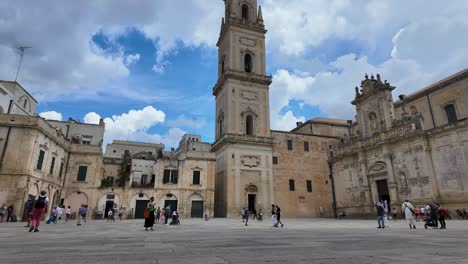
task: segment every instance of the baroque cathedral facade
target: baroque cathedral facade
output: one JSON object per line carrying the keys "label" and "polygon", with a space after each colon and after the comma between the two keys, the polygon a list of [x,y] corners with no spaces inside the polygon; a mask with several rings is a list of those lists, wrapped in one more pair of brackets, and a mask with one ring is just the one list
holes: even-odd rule
{"label": "baroque cathedral facade", "polygon": [[386,200],[391,209],[398,209],[403,200],[409,199],[418,206],[428,202],[437,202],[451,210],[468,207],[468,68],[412,94],[399,96],[397,101],[393,100],[393,86],[379,75],[366,75],[350,101],[356,107],[356,120],[317,118],[302,122],[290,131],[270,130],[269,86],[273,81],[271,76],[266,76],[265,26],[261,9],[255,0],[225,0],[225,13],[218,42],[218,79],[212,91],[216,99],[215,143],[202,142],[199,135],[184,135],[177,148],[166,152],[164,144],[121,141],[115,141],[102,150],[105,127],[103,120],[97,125],[84,124],[71,119],[63,122],[42,119],[34,112],[38,102],[17,82],[0,81],[0,204],[14,205],[16,214],[21,218],[27,199],[35,197],[41,190],[47,190],[54,206],[59,204],[69,206],[76,211],[81,204],[88,205],[94,218],[103,217],[113,206],[123,210],[125,218],[141,218],[148,199],[153,196],[160,207],[169,206],[183,217],[238,217],[242,208],[261,210],[267,215],[272,204],[280,205],[284,217],[334,217],[339,212],[354,216],[368,216],[374,213],[373,203]]}

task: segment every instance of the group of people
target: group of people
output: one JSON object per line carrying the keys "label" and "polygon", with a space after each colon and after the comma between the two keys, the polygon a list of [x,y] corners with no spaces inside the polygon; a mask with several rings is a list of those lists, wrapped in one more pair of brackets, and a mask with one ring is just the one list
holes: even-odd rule
{"label": "group of people", "polygon": [[14,213],[14,207],[15,206],[11,205],[7,207],[5,204],[2,204],[1,208],[0,206],[0,223],[3,222],[6,213],[7,217],[6,218],[6,222],[16,222],[17,220],[17,218],[15,214]]}
{"label": "group of people", "polygon": [[[171,210],[170,205],[162,209],[159,207],[156,208],[154,200],[154,197],[151,197],[146,206],[144,215],[145,221],[144,226],[146,231],[150,231],[148,230],[154,231],[153,227],[155,223],[157,224],[162,223],[160,224],[180,225],[180,221],[179,216],[177,210]],[[171,220],[171,222],[168,221]]]}
{"label": "group of people", "polygon": [[[440,229],[446,229],[446,219],[450,217],[447,210],[436,203],[428,203],[420,208],[414,206],[409,200],[405,200],[401,206],[401,213],[404,217],[409,225],[410,229],[416,229],[416,222],[420,219],[424,221],[424,226],[427,230],[428,227],[439,228],[439,221],[440,223]],[[384,228],[388,227],[388,220],[392,218],[396,219],[397,211],[394,207],[393,212],[393,217],[390,214],[388,205],[386,201],[380,201],[375,204],[377,215],[378,228]]]}
{"label": "group of people", "polygon": [[115,206],[111,208],[108,208],[107,213],[107,222],[115,222],[115,216],[117,215],[120,221],[122,220],[124,209],[122,207],[118,208]]}
{"label": "group of people", "polygon": [[414,207],[408,200],[404,200],[406,201],[402,204],[402,212],[404,212],[405,218],[409,225],[411,229],[416,229],[416,222],[419,216],[424,222],[424,228],[432,227],[438,230],[439,226],[440,221],[440,229],[446,229],[446,219],[450,217],[447,210],[436,203],[428,203],[424,206],[420,208]]}
{"label": "group of people", "polygon": [[[262,209],[259,209],[258,213],[254,208],[251,212],[248,208],[243,208],[241,211],[242,222],[247,226],[248,226],[248,222],[251,214],[253,215],[252,220],[258,219],[256,220],[261,221],[263,220],[263,214]],[[281,208],[277,205],[272,204],[271,215],[272,213],[272,221],[273,227],[278,227],[280,224],[282,228],[284,225],[281,221]]]}

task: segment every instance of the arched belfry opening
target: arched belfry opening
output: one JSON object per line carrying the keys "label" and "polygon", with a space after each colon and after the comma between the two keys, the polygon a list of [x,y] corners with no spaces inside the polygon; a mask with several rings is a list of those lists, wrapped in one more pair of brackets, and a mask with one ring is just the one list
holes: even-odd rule
{"label": "arched belfry opening", "polygon": [[242,7],[242,20],[249,20],[249,6],[247,4],[243,4]]}
{"label": "arched belfry opening", "polygon": [[246,54],[244,58],[244,60],[245,72],[250,73],[252,72],[252,56],[250,54]]}

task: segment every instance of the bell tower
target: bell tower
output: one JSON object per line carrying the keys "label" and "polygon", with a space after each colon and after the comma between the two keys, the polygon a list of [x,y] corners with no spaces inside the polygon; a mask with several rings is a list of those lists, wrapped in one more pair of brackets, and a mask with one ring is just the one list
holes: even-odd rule
{"label": "bell tower", "polygon": [[217,155],[215,212],[216,216],[226,216],[237,215],[242,208],[255,205],[257,210],[261,207],[265,212],[271,204],[273,192],[272,179],[272,140],[270,136],[269,87],[272,81],[271,76],[266,76],[265,39],[266,32],[261,8],[257,4],[257,0],[225,0],[225,16],[221,21],[221,32],[217,43],[218,51],[218,80],[213,90],[213,94],[216,98],[216,129],[215,133],[216,141],[212,149]]}

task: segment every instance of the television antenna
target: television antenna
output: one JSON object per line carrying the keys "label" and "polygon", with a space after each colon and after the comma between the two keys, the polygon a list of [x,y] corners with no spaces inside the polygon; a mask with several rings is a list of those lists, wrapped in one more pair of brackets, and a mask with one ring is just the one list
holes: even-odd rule
{"label": "television antenna", "polygon": [[19,47],[17,47],[17,52],[20,56],[20,59],[16,75],[15,80],[16,83],[19,73],[22,62],[23,57],[26,49],[29,49],[33,47],[21,46]]}

